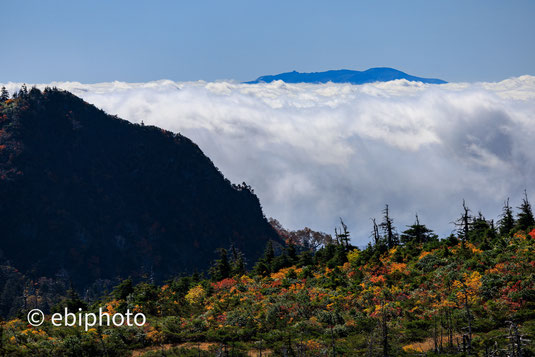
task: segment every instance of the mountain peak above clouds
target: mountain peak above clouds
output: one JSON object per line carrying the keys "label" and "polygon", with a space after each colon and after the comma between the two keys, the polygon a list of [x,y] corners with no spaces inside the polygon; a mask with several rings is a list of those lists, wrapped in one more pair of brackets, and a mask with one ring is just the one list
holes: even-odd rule
{"label": "mountain peak above clouds", "polygon": [[302,73],[295,71],[283,73],[275,75],[268,75],[262,76],[253,81],[245,82],[249,84],[264,83],[269,83],[277,80],[281,80],[287,83],[328,83],[326,82],[339,83],[361,84],[377,82],[386,82],[401,79],[418,82],[433,84],[443,84],[448,82],[440,79],[416,77],[395,69],[386,67],[378,67],[362,71],[348,70],[344,69],[340,70],[332,70],[321,72]]}

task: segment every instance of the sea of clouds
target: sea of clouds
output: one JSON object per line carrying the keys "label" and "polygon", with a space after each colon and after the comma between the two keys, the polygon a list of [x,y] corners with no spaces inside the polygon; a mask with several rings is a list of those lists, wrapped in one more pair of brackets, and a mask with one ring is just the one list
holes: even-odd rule
{"label": "sea of clouds", "polygon": [[[399,231],[413,223],[417,212],[421,221],[442,235],[448,235],[455,227],[450,223],[459,216],[464,198],[474,214],[481,210],[488,219],[498,217],[504,200],[510,196],[512,206],[519,206],[525,188],[535,203],[535,76],[523,76],[494,83],[455,83],[431,85],[403,80],[362,85],[338,84],[287,84],[280,81],[267,84],[242,84],[234,82],[174,82],[166,80],[143,83],[114,82],[93,84],[66,82],[47,84],[70,91],[109,113],[136,123],[158,126],[190,137],[229,179],[237,184],[244,181],[252,186],[259,197],[266,215],[277,218],[283,225],[293,229],[307,227],[332,233],[341,216],[349,226],[355,245],[368,243],[372,217],[380,218],[384,205],[388,203]],[[9,82],[6,86],[11,92],[21,85]]]}

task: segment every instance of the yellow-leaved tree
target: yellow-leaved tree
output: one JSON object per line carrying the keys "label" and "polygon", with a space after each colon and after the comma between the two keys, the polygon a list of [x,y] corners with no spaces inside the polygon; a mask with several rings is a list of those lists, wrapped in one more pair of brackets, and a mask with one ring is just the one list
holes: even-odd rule
{"label": "yellow-leaved tree", "polygon": [[468,333],[463,336],[463,345],[465,348],[467,353],[471,354],[472,340],[472,318],[471,307],[479,298],[479,292],[482,285],[481,278],[481,274],[476,271],[469,273],[463,273],[460,279],[454,281],[453,285],[458,306],[465,309],[468,322]]}
{"label": "yellow-leaved tree", "polygon": [[198,305],[202,303],[206,295],[205,289],[200,285],[197,285],[189,290],[185,297],[186,301],[192,305]]}

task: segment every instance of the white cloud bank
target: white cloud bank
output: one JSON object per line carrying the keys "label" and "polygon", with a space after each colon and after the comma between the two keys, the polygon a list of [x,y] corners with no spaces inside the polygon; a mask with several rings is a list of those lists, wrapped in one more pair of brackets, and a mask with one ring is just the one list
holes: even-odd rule
{"label": "white cloud bank", "polygon": [[[349,224],[355,244],[366,244],[370,229],[370,217],[379,217],[384,204],[388,203],[398,228],[412,223],[417,211],[423,222],[441,234],[448,234],[454,227],[449,223],[460,214],[463,197],[475,214],[479,209],[489,218],[496,218],[505,199],[510,195],[513,205],[518,205],[525,187],[535,202],[535,77],[523,76],[496,83],[453,83],[442,85],[428,85],[400,80],[390,82],[361,85],[337,84],[286,84],[282,82],[249,85],[230,82],[184,82],[160,81],[145,83],[111,83],[85,84],[70,82],[48,84],[70,91],[110,113],[134,122],[157,126],[184,134],[196,142],[230,180],[251,184],[259,197],[267,216],[273,216],[290,228],[310,227],[331,233],[340,215]],[[11,92],[21,84],[8,83]]]}

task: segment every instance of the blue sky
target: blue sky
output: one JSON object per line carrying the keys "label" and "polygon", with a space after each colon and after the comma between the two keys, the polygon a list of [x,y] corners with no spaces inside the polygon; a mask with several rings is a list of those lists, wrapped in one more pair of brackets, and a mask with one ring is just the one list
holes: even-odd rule
{"label": "blue sky", "polygon": [[206,1],[21,1],[1,1],[0,12],[3,40],[0,62],[0,82],[44,83],[54,81],[77,81],[90,83],[116,80],[134,82],[167,79],[179,81],[200,79],[209,80],[224,79],[251,80],[261,75],[296,70],[304,72],[343,68],[360,70],[380,66],[394,67],[414,75],[440,78],[450,81],[495,81],[524,74],[535,74],[535,1],[428,1]]}

